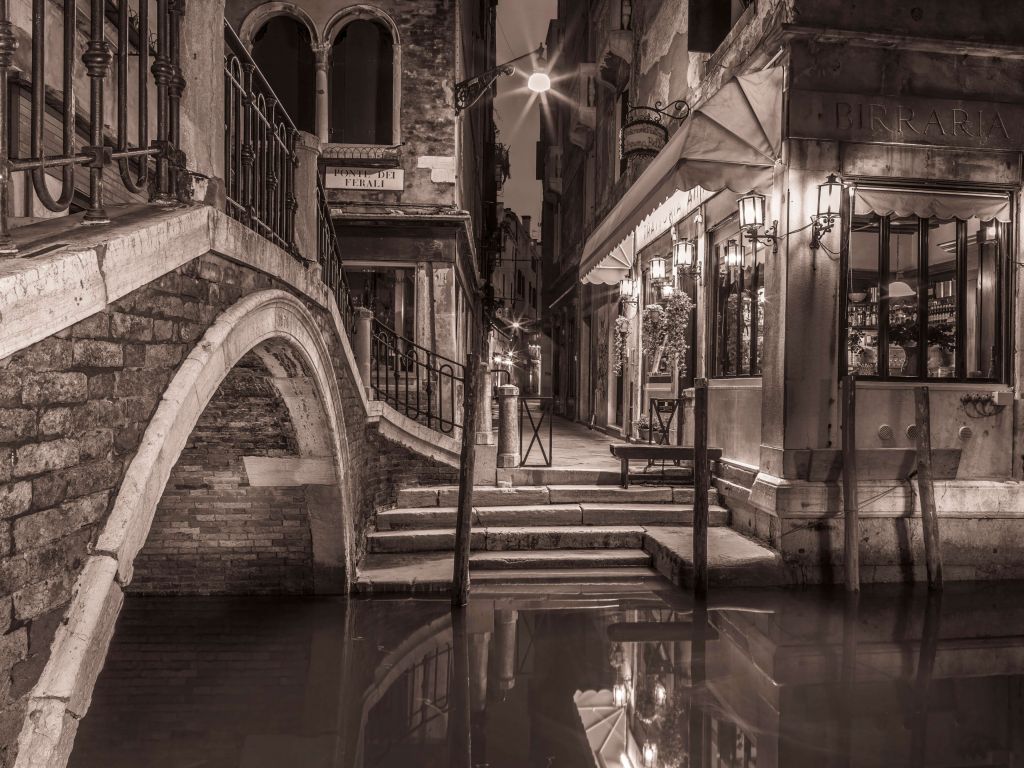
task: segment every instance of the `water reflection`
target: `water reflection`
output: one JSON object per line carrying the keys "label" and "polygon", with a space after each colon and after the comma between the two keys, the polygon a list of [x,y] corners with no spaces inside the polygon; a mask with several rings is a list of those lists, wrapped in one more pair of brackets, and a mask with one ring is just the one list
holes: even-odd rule
{"label": "water reflection", "polygon": [[537,766],[742,768],[784,766],[1014,766],[1024,762],[1024,585],[947,588],[944,597],[931,599],[923,589],[871,588],[854,604],[839,594],[779,590],[718,594],[705,611],[672,590],[638,586],[587,592],[567,586],[475,594],[468,610],[453,617],[444,601],[128,599],[70,763],[73,768],[269,766],[388,768],[392,766]]}

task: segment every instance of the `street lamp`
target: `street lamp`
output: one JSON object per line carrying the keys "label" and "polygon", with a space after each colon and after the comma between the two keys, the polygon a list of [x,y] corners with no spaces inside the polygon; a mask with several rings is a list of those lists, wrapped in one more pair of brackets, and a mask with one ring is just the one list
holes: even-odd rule
{"label": "street lamp", "polygon": [[527,85],[530,90],[537,93],[543,93],[549,90],[551,86],[550,79],[543,67],[544,55],[544,46],[540,45],[537,49],[492,68],[480,74],[457,83],[453,86],[456,115],[474,105],[491,87],[501,75],[512,76],[516,71],[514,64],[524,59],[533,57],[537,63],[528,79]]}
{"label": "street lamp", "polygon": [[673,230],[673,268],[678,272],[694,278],[698,278],[700,273],[700,265],[696,263],[696,240],[680,238]]}
{"label": "street lamp", "polygon": [[655,256],[651,259],[649,267],[650,271],[650,276],[652,280],[663,280],[666,276],[666,260],[660,256]]}
{"label": "street lamp", "polygon": [[725,266],[728,268],[737,268],[742,265],[743,257],[742,247],[736,239],[729,239],[726,244],[725,249]]}

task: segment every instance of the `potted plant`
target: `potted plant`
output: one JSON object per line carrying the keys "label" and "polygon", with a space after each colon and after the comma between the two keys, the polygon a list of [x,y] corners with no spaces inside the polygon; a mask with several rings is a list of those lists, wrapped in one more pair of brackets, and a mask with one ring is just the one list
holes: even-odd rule
{"label": "potted plant", "polygon": [[634,424],[636,428],[639,440],[643,442],[650,442],[650,437],[651,427],[649,419],[646,415],[641,415],[635,420]]}

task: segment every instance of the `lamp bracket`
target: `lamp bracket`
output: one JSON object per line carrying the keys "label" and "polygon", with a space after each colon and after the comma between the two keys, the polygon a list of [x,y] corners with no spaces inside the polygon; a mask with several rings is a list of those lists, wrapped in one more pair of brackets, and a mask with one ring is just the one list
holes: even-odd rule
{"label": "lamp bracket", "polygon": [[821,243],[821,238],[832,230],[839,214],[827,213],[811,216],[811,236],[810,249],[818,249]]}
{"label": "lamp bracket", "polygon": [[455,111],[457,115],[475,104],[483,95],[489,91],[497,79],[503,75],[510,76],[514,74],[516,70],[513,64],[529,57],[544,58],[544,46],[542,45],[535,50],[522,55],[494,67],[480,74],[457,83],[453,86]]}
{"label": "lamp bracket", "polygon": [[636,106],[628,109],[625,123],[636,121],[651,122],[661,125],[664,119],[673,120],[683,120],[689,115],[691,110],[687,102],[681,98],[666,105],[660,100],[655,102],[654,106]]}
{"label": "lamp bracket", "polygon": [[770,227],[759,233],[756,227],[749,227],[744,230],[744,235],[747,240],[767,246],[771,245],[773,254],[777,254],[778,250],[778,233],[777,235],[778,223],[775,219]]}

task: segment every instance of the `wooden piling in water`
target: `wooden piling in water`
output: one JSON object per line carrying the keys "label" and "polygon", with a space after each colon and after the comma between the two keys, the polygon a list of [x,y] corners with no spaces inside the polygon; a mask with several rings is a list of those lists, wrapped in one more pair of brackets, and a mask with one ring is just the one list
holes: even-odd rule
{"label": "wooden piling in water", "polygon": [[930,402],[928,387],[916,387],[915,392],[915,409],[917,464],[917,478],[922,516],[922,524],[929,589],[941,589],[943,580],[941,550],[931,460],[930,425]]}
{"label": "wooden piling in water", "polygon": [[844,557],[845,589],[850,592],[857,592],[860,588],[859,557],[859,506],[856,452],[856,375],[846,375],[842,381],[841,394],[843,490],[844,508]]}
{"label": "wooden piling in water", "polygon": [[473,486],[475,462],[476,406],[481,377],[479,355],[471,353],[467,356],[466,377],[464,385],[462,441],[459,477],[459,489],[451,599],[452,607],[467,606],[469,589],[469,565]]}
{"label": "wooden piling in water", "polygon": [[708,458],[708,390],[707,379],[699,377],[694,383],[694,490],[693,545],[694,577],[694,595],[697,600],[705,600],[708,592],[708,529],[709,523],[708,490],[710,486],[710,470]]}

